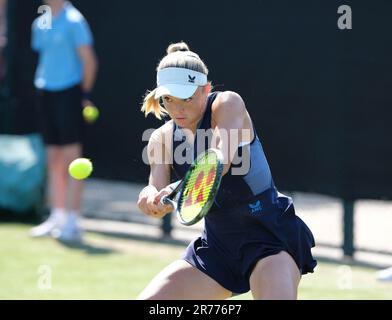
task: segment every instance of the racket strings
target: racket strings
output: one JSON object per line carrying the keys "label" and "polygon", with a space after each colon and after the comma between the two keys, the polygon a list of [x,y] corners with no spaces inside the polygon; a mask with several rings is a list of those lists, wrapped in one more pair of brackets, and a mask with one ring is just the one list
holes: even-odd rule
{"label": "racket strings", "polygon": [[208,199],[212,188],[214,184],[217,169],[216,158],[212,159],[207,157],[200,160],[195,167],[195,170],[193,170],[188,178],[187,184],[180,205],[182,212],[183,218],[187,217],[191,219],[199,213]]}

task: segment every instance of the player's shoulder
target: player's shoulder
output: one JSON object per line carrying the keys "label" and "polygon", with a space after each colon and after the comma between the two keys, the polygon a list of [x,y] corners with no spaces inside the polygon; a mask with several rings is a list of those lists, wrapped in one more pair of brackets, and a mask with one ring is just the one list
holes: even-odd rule
{"label": "player's shoulder", "polygon": [[173,133],[173,120],[170,120],[166,122],[161,126],[154,131],[155,132],[158,134],[163,136],[170,135]]}
{"label": "player's shoulder", "polygon": [[85,19],[82,13],[70,3],[67,3],[65,6],[64,11],[65,9],[65,17],[68,22],[72,24],[77,24],[85,22]]}
{"label": "player's shoulder", "polygon": [[245,104],[241,96],[237,93],[233,91],[225,91],[218,93],[218,94],[212,106],[213,113],[215,111],[225,110],[226,113],[229,108],[232,111],[236,111],[238,112],[245,111]]}
{"label": "player's shoulder", "polygon": [[164,141],[172,135],[173,131],[173,120],[169,120],[171,121],[168,121],[164,124],[158,128],[153,131],[150,138],[150,141]]}
{"label": "player's shoulder", "polygon": [[38,31],[40,30],[39,25],[40,24],[42,23],[43,17],[44,16],[40,16],[36,18],[35,18],[32,23],[32,26],[31,27],[33,31]]}
{"label": "player's shoulder", "polygon": [[231,102],[242,101],[242,97],[236,92],[232,91],[221,91],[223,92],[219,92],[216,99],[219,101],[224,102]]}

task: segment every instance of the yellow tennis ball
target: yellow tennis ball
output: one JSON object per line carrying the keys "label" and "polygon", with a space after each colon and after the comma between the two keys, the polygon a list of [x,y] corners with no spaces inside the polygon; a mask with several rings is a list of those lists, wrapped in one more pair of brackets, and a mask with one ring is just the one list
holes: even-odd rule
{"label": "yellow tennis ball", "polygon": [[86,179],[92,173],[93,169],[93,168],[92,164],[90,160],[85,158],[78,158],[71,162],[68,169],[69,173],[74,179],[81,180]]}
{"label": "yellow tennis ball", "polygon": [[83,108],[83,116],[86,122],[91,123],[95,122],[98,119],[99,115],[99,111],[97,107],[90,105]]}

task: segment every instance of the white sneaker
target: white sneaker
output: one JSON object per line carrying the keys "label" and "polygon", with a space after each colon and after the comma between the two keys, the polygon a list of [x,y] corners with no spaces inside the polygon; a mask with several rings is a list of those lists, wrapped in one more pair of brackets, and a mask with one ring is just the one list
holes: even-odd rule
{"label": "white sneaker", "polygon": [[82,234],[83,234],[82,230],[78,225],[76,218],[72,217],[69,217],[67,223],[61,228],[53,230],[52,235],[58,239],[59,240],[65,242],[82,242]]}
{"label": "white sneaker", "polygon": [[48,219],[39,225],[35,227],[30,230],[30,236],[35,237],[41,237],[50,236],[52,231],[57,228],[61,228],[63,225],[65,221],[65,212],[60,209],[56,209],[54,210],[53,210]]}
{"label": "white sneaker", "polygon": [[392,267],[385,269],[378,272],[378,277],[377,275],[378,280],[383,281],[392,281]]}

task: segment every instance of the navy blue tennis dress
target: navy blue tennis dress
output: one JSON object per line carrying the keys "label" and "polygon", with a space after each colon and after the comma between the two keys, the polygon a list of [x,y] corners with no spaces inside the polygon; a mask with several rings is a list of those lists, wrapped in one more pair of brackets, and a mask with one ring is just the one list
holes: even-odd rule
{"label": "navy blue tennis dress", "polygon": [[[201,236],[190,243],[185,252],[183,259],[209,276],[227,289],[236,294],[244,293],[250,290],[249,278],[255,265],[260,259],[285,251],[292,256],[302,274],[312,272],[318,262],[312,258],[311,248],[315,246],[313,235],[307,226],[295,213],[292,199],[278,192],[274,184],[269,167],[260,141],[255,132],[255,137],[251,143],[238,148],[236,156],[240,158],[248,155],[250,159],[250,168],[245,174],[235,175],[230,174],[232,168],[243,165],[238,161],[233,161],[230,171],[222,179],[220,187],[213,206],[205,218],[205,227]],[[209,94],[206,110],[198,128],[211,131],[211,110],[212,104],[219,92]],[[179,164],[173,161],[172,171],[177,179],[183,178],[190,165],[186,163]],[[185,138],[181,133],[181,129],[174,124],[173,137],[173,154]],[[208,134],[200,147],[200,140],[195,137],[194,156],[201,152],[204,148],[208,148]]]}

